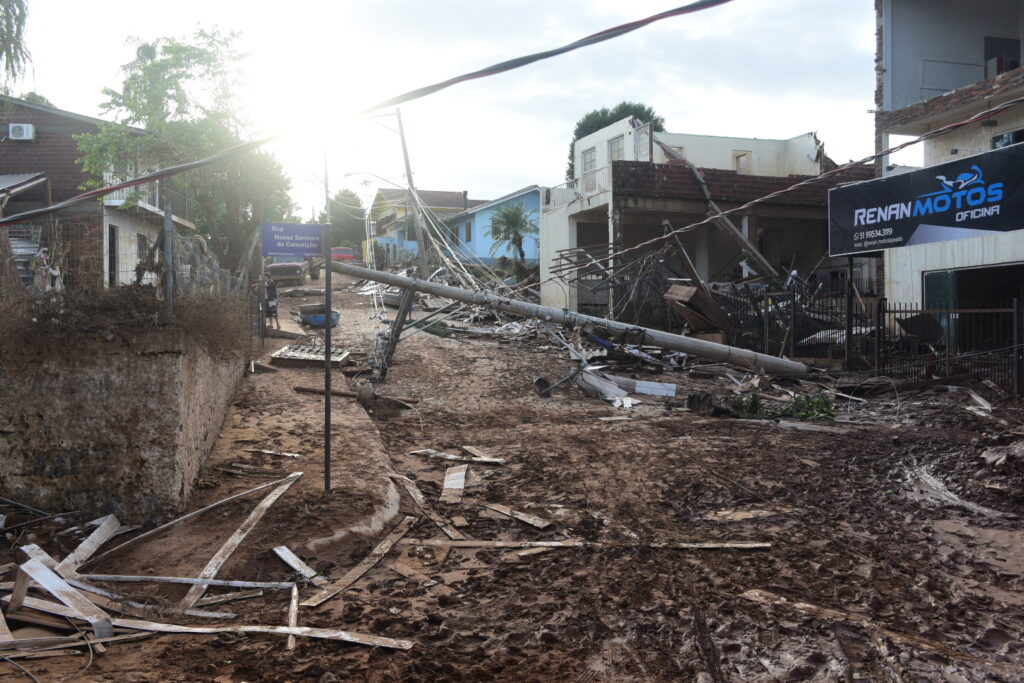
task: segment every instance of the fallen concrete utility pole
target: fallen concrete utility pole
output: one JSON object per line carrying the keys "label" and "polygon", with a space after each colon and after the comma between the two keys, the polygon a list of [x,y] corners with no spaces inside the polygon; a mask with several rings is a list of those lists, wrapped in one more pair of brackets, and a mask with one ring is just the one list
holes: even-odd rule
{"label": "fallen concrete utility pole", "polygon": [[682,352],[710,360],[724,363],[748,370],[761,370],[770,374],[806,374],[810,369],[801,363],[752,351],[646,328],[507,298],[484,292],[477,292],[336,262],[330,265],[335,272],[357,278],[370,280],[415,291],[419,291],[530,318],[553,322],[570,327],[579,326],[606,338],[628,337],[630,343],[651,345]]}

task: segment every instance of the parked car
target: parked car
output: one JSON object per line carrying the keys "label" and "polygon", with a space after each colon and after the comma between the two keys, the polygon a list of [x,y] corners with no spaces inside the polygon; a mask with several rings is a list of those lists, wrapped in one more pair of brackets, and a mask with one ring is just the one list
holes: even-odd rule
{"label": "parked car", "polygon": [[331,255],[332,261],[355,261],[355,256],[353,248],[349,247],[333,247],[331,250]]}
{"label": "parked car", "polygon": [[279,285],[293,283],[297,285],[301,285],[305,283],[306,278],[309,268],[309,264],[304,261],[288,262],[274,263],[266,266],[265,270]]}

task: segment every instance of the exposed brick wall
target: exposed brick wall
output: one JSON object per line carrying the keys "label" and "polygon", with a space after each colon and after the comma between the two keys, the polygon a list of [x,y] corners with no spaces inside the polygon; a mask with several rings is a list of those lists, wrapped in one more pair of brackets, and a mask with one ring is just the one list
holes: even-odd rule
{"label": "exposed brick wall", "polygon": [[[52,198],[55,203],[80,193],[79,187],[90,177],[81,172],[75,161],[81,154],[72,136],[76,134],[97,132],[98,126],[55,111],[43,111],[0,99],[0,174],[46,172],[51,182]],[[7,139],[8,123],[30,123],[36,126],[36,139],[32,141],[16,141]],[[31,198],[45,204],[45,188],[31,190]]]}
{"label": "exposed brick wall", "polygon": [[1006,91],[1024,87],[1024,66],[998,75],[992,78],[980,81],[923,101],[889,112],[881,112],[876,115],[876,129],[881,132],[927,117],[935,116],[971,103],[982,101],[984,98],[994,96]]}
{"label": "exposed brick wall", "polygon": [[[613,186],[615,194],[621,197],[639,197],[704,200],[703,193],[693,174],[685,165],[627,161],[616,161],[612,163]],[[793,175],[785,177],[742,175],[732,171],[716,169],[700,169],[715,201],[745,203],[785,188],[810,177]],[[841,183],[871,179],[875,177],[874,166],[863,166],[814,184],[802,187],[773,199],[768,203],[774,205],[799,205],[823,207],[827,205],[827,190]]]}

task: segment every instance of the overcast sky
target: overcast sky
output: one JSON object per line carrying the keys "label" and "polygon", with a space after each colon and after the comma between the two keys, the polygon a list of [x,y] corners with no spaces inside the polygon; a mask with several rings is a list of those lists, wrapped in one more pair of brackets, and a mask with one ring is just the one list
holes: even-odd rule
{"label": "overcast sky", "polygon": [[[269,147],[288,170],[301,217],[323,205],[324,154],[328,157],[331,190],[348,187],[367,197],[380,181],[370,175],[344,175],[366,171],[402,184],[404,170],[394,117],[358,118],[354,113],[383,99],[512,57],[559,46],[608,27],[676,7],[682,0],[429,0],[289,0],[176,0],[171,4],[118,0],[30,0],[27,40],[33,67],[13,91],[35,90],[63,109],[100,116],[101,87],[121,84],[120,66],[134,57],[129,38],[183,37],[201,26],[238,31],[245,58],[244,105],[258,133],[285,133]],[[472,198],[491,199],[531,184],[554,185],[563,182],[568,146],[576,120],[592,109],[630,99],[654,106],[671,132],[783,139],[816,130],[830,156],[841,163],[873,152],[874,16],[872,0],[736,0],[718,8],[666,20],[614,40],[493,77],[458,85],[402,107],[415,183],[420,190],[468,190]]]}

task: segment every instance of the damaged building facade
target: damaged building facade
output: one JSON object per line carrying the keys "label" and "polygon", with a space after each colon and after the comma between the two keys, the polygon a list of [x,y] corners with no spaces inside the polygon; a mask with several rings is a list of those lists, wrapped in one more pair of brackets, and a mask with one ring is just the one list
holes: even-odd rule
{"label": "damaged building facade", "polygon": [[[1024,297],[1024,243],[1018,230],[1024,226],[1024,217],[1012,209],[1012,197],[1021,191],[1019,175],[1011,172],[1021,164],[1015,152],[993,153],[1024,142],[1024,108],[1017,106],[985,116],[993,108],[1024,96],[1024,71],[1021,67],[1024,30],[1024,6],[1015,0],[984,0],[974,3],[937,3],[924,0],[877,0],[877,35],[876,143],[880,152],[901,141],[901,136],[919,136],[978,115],[978,120],[923,142],[925,192],[972,191],[970,205],[953,201],[949,210],[922,217],[914,223],[930,226],[930,238],[920,229],[905,242],[890,244],[878,256],[884,260],[885,294],[892,301],[916,303],[927,308],[977,308],[1008,304],[1012,299]],[[901,171],[886,160],[880,164],[885,177]],[[871,228],[887,229],[893,222],[883,219]],[[869,204],[881,197],[867,195]],[[980,191],[987,187],[983,202]]]}
{"label": "damaged building facade", "polygon": [[[811,133],[784,140],[703,136],[655,132],[631,116],[575,142],[575,179],[544,191],[541,220],[541,291],[543,304],[663,328],[668,320],[661,297],[672,283],[693,281],[678,247],[687,253],[698,278],[704,282],[755,281],[770,266],[776,286],[782,286],[791,272],[829,282],[847,278],[847,259],[828,259],[827,189],[839,182],[870,178],[874,171],[867,167],[780,195],[731,217],[735,233],[710,222],[683,233],[679,242],[662,240],[646,245],[666,232],[704,221],[716,205],[721,211],[733,209],[836,167],[824,153],[823,144]],[[857,259],[853,268],[861,292],[868,292],[876,286],[871,259]],[[626,255],[595,263],[610,253],[632,248]]]}
{"label": "damaged building facade", "polygon": [[[135,268],[163,231],[163,207],[168,204],[172,206],[173,222],[178,228],[195,229],[185,197],[156,182],[107,194],[100,202],[86,202],[60,213],[58,217],[27,221],[11,226],[9,235],[17,269],[26,285],[34,279],[41,249],[45,247],[47,259],[61,271],[68,286],[98,287],[131,284],[135,278]],[[74,137],[81,134],[96,134],[105,121],[44,105],[0,95],[0,213],[8,215],[52,205],[77,195],[92,177],[80,170],[77,160],[81,155]],[[103,179],[107,184],[124,180],[129,171],[119,173],[109,172]]]}

